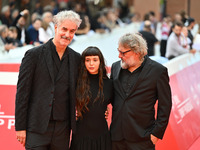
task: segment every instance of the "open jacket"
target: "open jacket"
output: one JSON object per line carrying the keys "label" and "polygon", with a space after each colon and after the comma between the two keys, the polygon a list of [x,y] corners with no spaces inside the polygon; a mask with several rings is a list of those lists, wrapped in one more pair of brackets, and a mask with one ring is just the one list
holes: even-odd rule
{"label": "open jacket", "polygon": [[[54,82],[53,63],[51,52],[50,41],[45,44],[27,51],[22,61],[20,68],[19,77],[17,85],[16,103],[15,114],[15,125],[16,131],[22,130],[26,130],[35,132],[40,133],[44,133],[46,130],[50,119],[54,93],[55,86]],[[80,61],[80,54],[72,50],[71,48],[67,47],[67,49],[69,56],[69,85],[70,113],[70,125],[73,131],[75,131],[75,89],[77,80],[78,72],[78,68]],[[66,83],[61,85],[66,86]]]}
{"label": "open jacket", "polygon": [[[114,99],[112,103],[113,107],[111,129],[111,136],[113,141],[117,141],[120,140],[125,139],[129,141],[137,142],[151,139],[150,138],[150,133],[157,137],[161,139],[163,136],[168,123],[171,108],[172,104],[171,97],[171,92],[169,84],[169,79],[168,75],[167,68],[156,62],[152,60],[147,56],[146,61],[138,78],[135,84],[130,91],[129,95],[126,95],[120,82],[119,77],[120,72],[121,68],[120,61],[113,64],[111,70],[111,79],[113,80],[114,88]],[[155,118],[155,112],[154,105],[158,99],[157,118]]]}

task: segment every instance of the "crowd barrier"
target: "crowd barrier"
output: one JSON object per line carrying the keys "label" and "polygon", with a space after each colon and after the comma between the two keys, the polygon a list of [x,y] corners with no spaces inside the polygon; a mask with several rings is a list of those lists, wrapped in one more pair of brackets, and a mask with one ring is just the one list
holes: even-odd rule
{"label": "crowd barrier", "polygon": [[[168,68],[170,79],[170,83],[172,91],[172,96],[173,104],[169,122],[166,132],[162,141],[161,140],[157,143],[156,148],[158,150],[199,150],[200,144],[200,126],[199,128],[200,120],[200,74],[199,70],[200,66],[200,54],[196,53],[195,55],[191,54],[186,54],[176,58],[164,63],[164,65]],[[22,49],[14,50],[10,53],[0,56],[0,92],[1,90],[0,99],[0,149],[5,150],[25,150],[19,143],[16,139],[14,125],[15,122],[14,117],[15,101],[16,87],[18,75],[19,66],[20,66],[21,59],[26,51],[33,46],[28,45],[27,47],[23,47]],[[110,67],[112,63],[118,60],[117,43],[120,36],[126,32],[132,32],[137,31],[138,25],[136,24],[132,24],[122,29],[117,29],[109,33],[101,34],[90,35],[86,36],[78,36],[70,46],[77,51],[81,53],[83,50],[89,46],[95,46],[99,47],[102,51],[105,57],[108,66]],[[110,124],[111,120],[110,118],[111,112],[107,123]],[[153,56],[152,58],[156,60]]]}
{"label": "crowd barrier", "polygon": [[[200,77],[199,79],[200,74],[199,70],[200,66],[200,54],[198,53],[194,55],[190,54],[186,54],[172,60],[164,64],[168,69],[170,77],[170,83],[172,91],[172,95],[173,105],[168,126],[165,134],[163,140],[158,142],[156,146],[156,150],[195,150],[199,149],[200,145],[200,126],[199,128],[200,120]],[[20,145],[16,139],[15,135],[14,124],[14,114],[15,100],[16,86],[19,68],[20,64],[4,63],[0,63],[0,92],[1,90],[0,99],[0,134],[1,132],[0,141],[0,149],[5,150],[23,150],[24,148]],[[110,124],[110,118],[107,123]]]}
{"label": "crowd barrier", "polygon": [[200,65],[200,54],[198,51],[195,55],[191,54],[186,54],[178,57],[167,62],[165,65],[168,69],[170,78],[170,83],[172,94],[172,100],[173,104],[168,127],[165,135],[163,141],[158,142],[157,149],[164,150],[199,150],[200,146],[200,107],[200,71],[199,73]]}

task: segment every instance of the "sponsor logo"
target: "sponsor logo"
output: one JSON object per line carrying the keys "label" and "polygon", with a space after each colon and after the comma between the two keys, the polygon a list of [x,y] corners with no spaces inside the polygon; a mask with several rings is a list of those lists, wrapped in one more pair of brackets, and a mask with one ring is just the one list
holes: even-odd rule
{"label": "sponsor logo", "polygon": [[14,127],[15,122],[15,118],[14,115],[6,115],[2,110],[2,106],[0,103],[0,126],[6,126],[7,129],[11,130],[12,127]]}

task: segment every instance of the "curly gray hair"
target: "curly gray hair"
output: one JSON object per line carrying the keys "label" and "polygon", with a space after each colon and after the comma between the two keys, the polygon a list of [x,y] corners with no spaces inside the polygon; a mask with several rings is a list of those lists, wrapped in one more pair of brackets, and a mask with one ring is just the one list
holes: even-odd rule
{"label": "curly gray hair", "polygon": [[135,53],[140,54],[140,58],[142,59],[147,53],[147,43],[143,37],[138,33],[128,33],[126,34],[121,37],[120,38],[118,43],[122,45],[125,48],[129,48],[135,52]]}
{"label": "curly gray hair", "polygon": [[54,24],[60,25],[59,24],[66,20],[70,20],[74,22],[75,24],[76,22],[77,27],[79,27],[82,21],[80,18],[80,16],[75,12],[71,10],[67,11],[68,10],[65,10],[58,13],[58,14],[53,17],[53,20]]}

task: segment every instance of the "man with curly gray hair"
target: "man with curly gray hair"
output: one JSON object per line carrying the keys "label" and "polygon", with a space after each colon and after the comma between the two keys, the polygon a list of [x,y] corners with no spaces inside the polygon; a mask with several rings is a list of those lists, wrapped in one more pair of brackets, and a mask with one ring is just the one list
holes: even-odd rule
{"label": "man with curly gray hair", "polygon": [[[114,91],[114,99],[112,102],[113,107],[111,128],[112,150],[155,150],[155,145],[158,140],[163,138],[164,133],[167,126],[171,109],[172,104],[171,97],[171,93],[167,68],[156,62],[150,59],[147,55],[147,45],[145,40],[137,33],[129,33],[122,36],[119,40],[118,47],[119,57],[121,60],[116,62],[112,65],[111,72],[111,79],[113,79]],[[158,103],[157,111],[155,111],[154,107],[157,101]],[[155,114],[157,115],[155,119]]]}
{"label": "man with curly gray hair", "polygon": [[69,150],[70,133],[75,131],[76,118],[75,115],[75,89],[78,73],[78,68],[80,60],[80,54],[76,52],[68,46],[71,42],[75,33],[81,22],[80,16],[76,13],[72,11],[62,11],[54,16],[55,37],[51,39],[46,43],[38,47],[35,47],[27,51],[22,61],[20,68],[17,86],[15,117],[16,138],[21,144],[25,146],[26,150]]}

